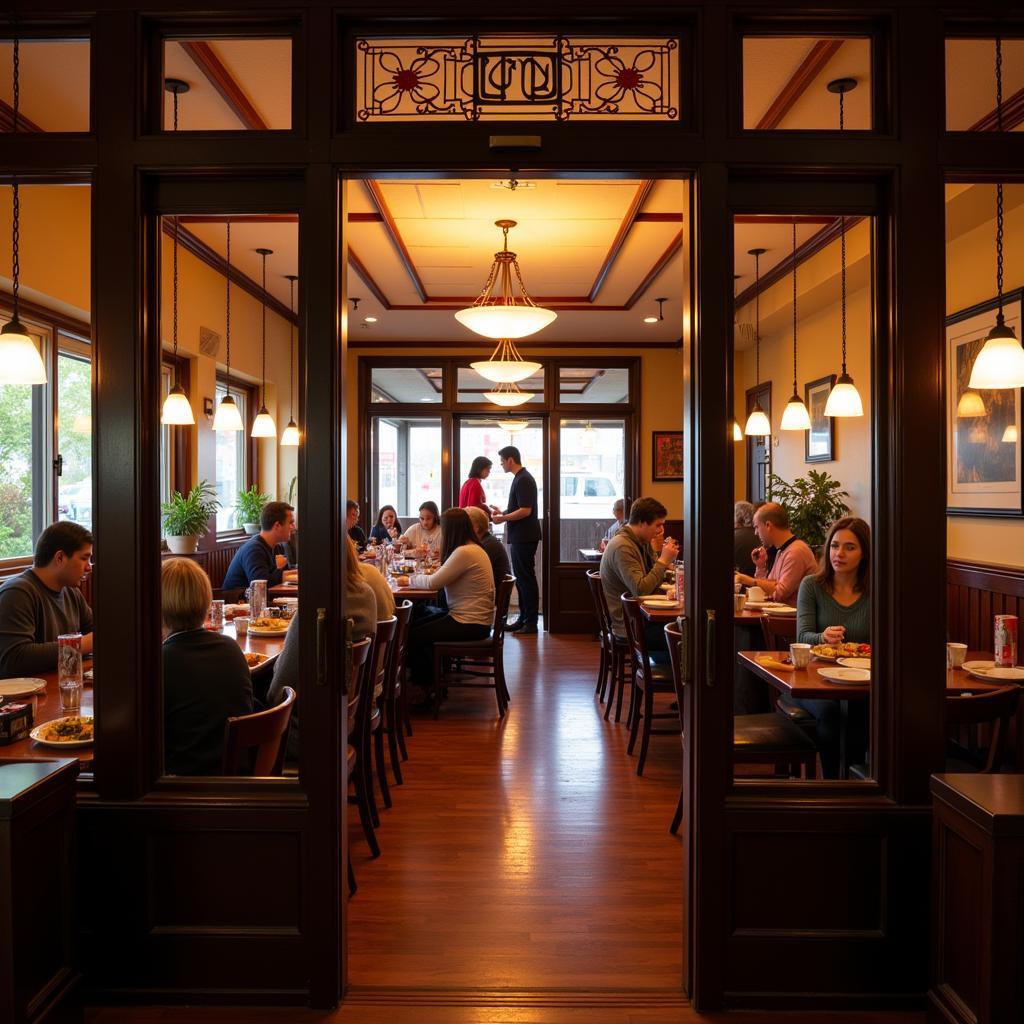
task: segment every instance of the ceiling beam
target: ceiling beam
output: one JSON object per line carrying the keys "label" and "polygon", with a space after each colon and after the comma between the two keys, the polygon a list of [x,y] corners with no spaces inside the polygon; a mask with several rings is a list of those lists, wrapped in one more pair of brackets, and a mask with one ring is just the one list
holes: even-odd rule
{"label": "ceiling beam", "polygon": [[683,233],[681,229],[661,256],[637,287],[625,304],[624,309],[630,310],[682,249]]}
{"label": "ceiling beam", "polygon": [[[590,340],[586,341],[536,341],[531,338],[529,344],[530,349],[603,350],[608,349],[622,351],[627,350],[646,351],[652,349],[680,349],[682,345],[682,338],[672,341],[639,341],[633,342]],[[370,349],[399,348],[422,350],[425,343],[422,339],[413,340],[387,339],[373,338],[371,329],[369,338],[361,334],[357,338],[349,337],[348,349]],[[427,343],[431,350],[473,350],[473,341],[442,341],[432,340]]]}
{"label": "ceiling beam", "polygon": [[266,131],[270,128],[248,98],[226,66],[221,60],[208,42],[201,40],[177,40],[181,47],[243,125],[249,130]]}
{"label": "ceiling beam", "polygon": [[389,310],[394,308],[390,303],[385,294],[356,253],[349,246],[348,253],[348,262],[353,271],[360,277],[366,286],[384,309]]}
{"label": "ceiling beam", "polygon": [[[1004,131],[1012,131],[1024,121],[1024,88],[1021,88],[1003,102],[1002,118]],[[969,132],[992,131],[997,131],[997,113],[994,109],[967,128]]]}
{"label": "ceiling beam", "polygon": [[391,214],[382,191],[378,182],[368,178],[364,183],[368,192],[380,215],[386,231],[421,301],[425,303],[429,301],[429,297],[413,263],[411,256],[400,235],[396,224]]}
{"label": "ceiling beam", "polygon": [[837,39],[817,40],[807,55],[783,87],[755,126],[755,130],[771,130],[776,128],[842,46],[843,40]]}
{"label": "ceiling beam", "polygon": [[[5,101],[0,98],[0,132],[14,132],[14,109]],[[18,121],[18,132],[35,133],[43,132],[42,128],[19,110]]]}
{"label": "ceiling beam", "polygon": [[646,180],[641,182],[635,195],[624,217],[593,283],[588,294],[588,300],[593,303],[619,255],[654,184],[654,180]]}

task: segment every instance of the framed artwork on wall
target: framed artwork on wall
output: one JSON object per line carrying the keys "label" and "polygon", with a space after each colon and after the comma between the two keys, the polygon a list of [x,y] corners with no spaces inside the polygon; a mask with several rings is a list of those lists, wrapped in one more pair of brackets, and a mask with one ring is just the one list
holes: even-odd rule
{"label": "framed artwork on wall", "polygon": [[804,399],[810,416],[811,426],[805,433],[805,463],[816,463],[829,462],[835,460],[835,418],[825,416],[825,406],[830,392],[836,381],[836,375],[832,374],[807,383],[804,387]]}
{"label": "framed artwork on wall", "polygon": [[[950,316],[946,322],[947,512],[961,515],[1018,517],[1024,515],[1024,459],[1021,433],[1022,389],[973,390],[968,386],[973,364],[995,319],[998,302],[992,300]],[[1020,339],[1022,290],[1004,296],[1003,309],[1006,323]]]}
{"label": "framed artwork on wall", "polygon": [[652,436],[652,481],[682,481],[684,464],[683,451],[683,433],[679,431],[653,431]]}

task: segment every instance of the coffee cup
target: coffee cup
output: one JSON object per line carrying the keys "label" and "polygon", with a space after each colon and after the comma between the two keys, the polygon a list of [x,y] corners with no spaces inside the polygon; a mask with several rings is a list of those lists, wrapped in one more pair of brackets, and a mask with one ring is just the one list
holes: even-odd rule
{"label": "coffee cup", "polygon": [[763,603],[765,599],[765,592],[760,586],[752,586],[747,588],[747,594],[746,594],[748,602],[757,603]]}
{"label": "coffee cup", "polygon": [[964,664],[967,652],[967,645],[963,643],[947,643],[947,668],[960,668]]}
{"label": "coffee cup", "polygon": [[250,618],[246,616],[236,616],[234,621],[236,636],[246,636],[247,634]]}
{"label": "coffee cup", "polygon": [[809,664],[811,653],[811,645],[804,643],[792,643],[790,646],[790,654],[792,662],[797,669],[805,669]]}
{"label": "coffee cup", "polygon": [[740,593],[736,593],[734,596],[734,612],[738,614],[738,613],[742,612],[747,600],[747,595]]}

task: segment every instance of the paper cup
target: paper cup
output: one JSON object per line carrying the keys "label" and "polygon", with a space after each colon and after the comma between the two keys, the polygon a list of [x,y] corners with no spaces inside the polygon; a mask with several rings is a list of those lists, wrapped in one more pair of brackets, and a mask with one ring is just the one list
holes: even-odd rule
{"label": "paper cup", "polygon": [[247,634],[249,623],[249,617],[243,616],[236,616],[234,620],[236,636],[246,636]]}
{"label": "paper cup", "polygon": [[736,593],[734,596],[734,612],[738,614],[743,611],[747,600],[747,595],[740,593]]}
{"label": "paper cup", "polygon": [[962,666],[966,660],[967,650],[967,645],[963,643],[947,643],[947,668],[958,668]]}
{"label": "paper cup", "polygon": [[808,666],[811,655],[811,645],[804,643],[792,643],[790,646],[790,653],[791,659],[795,667],[799,669],[804,669]]}

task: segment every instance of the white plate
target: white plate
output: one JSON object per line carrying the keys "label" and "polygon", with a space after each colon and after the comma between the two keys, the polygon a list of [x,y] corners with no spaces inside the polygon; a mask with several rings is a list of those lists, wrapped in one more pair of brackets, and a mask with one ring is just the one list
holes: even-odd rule
{"label": "white plate", "polygon": [[763,611],[773,616],[795,616],[797,613],[797,609],[791,606],[775,605],[764,605],[762,608]]}
{"label": "white plate", "polygon": [[[41,738],[44,730],[57,723],[66,720],[62,717],[48,722],[42,723],[31,730],[30,737],[37,742],[45,746],[56,748],[78,748],[93,744],[93,739],[83,740],[59,741],[46,740]],[[68,717],[81,717],[91,719],[93,716],[64,716]]]}
{"label": "white plate", "polygon": [[848,668],[870,670],[871,666],[871,659],[858,657],[841,657],[837,659],[837,663]]}
{"label": "white plate", "polygon": [[993,682],[1019,682],[1024,681],[1024,667],[997,667],[993,665],[989,667],[968,669],[968,674],[975,678]]}
{"label": "white plate", "polygon": [[835,668],[818,668],[818,674],[828,681],[843,684],[860,684],[870,682],[870,672],[864,669],[839,667]]}
{"label": "white plate", "polygon": [[994,667],[994,661],[990,660],[975,660],[971,661],[966,661],[959,667],[968,672],[990,669]]}
{"label": "white plate", "polygon": [[641,602],[650,607],[677,607],[678,603],[674,598],[662,597],[643,597]]}
{"label": "white plate", "polygon": [[256,628],[250,624],[248,631],[249,635],[261,637],[282,637],[286,635],[288,631],[287,627],[277,630]]}
{"label": "white plate", "polygon": [[0,698],[10,698],[33,695],[46,691],[46,682],[40,678],[20,677],[0,680]]}
{"label": "white plate", "polygon": [[273,604],[279,606],[289,606],[287,605],[297,606],[299,601],[299,597],[279,597],[273,599]]}

